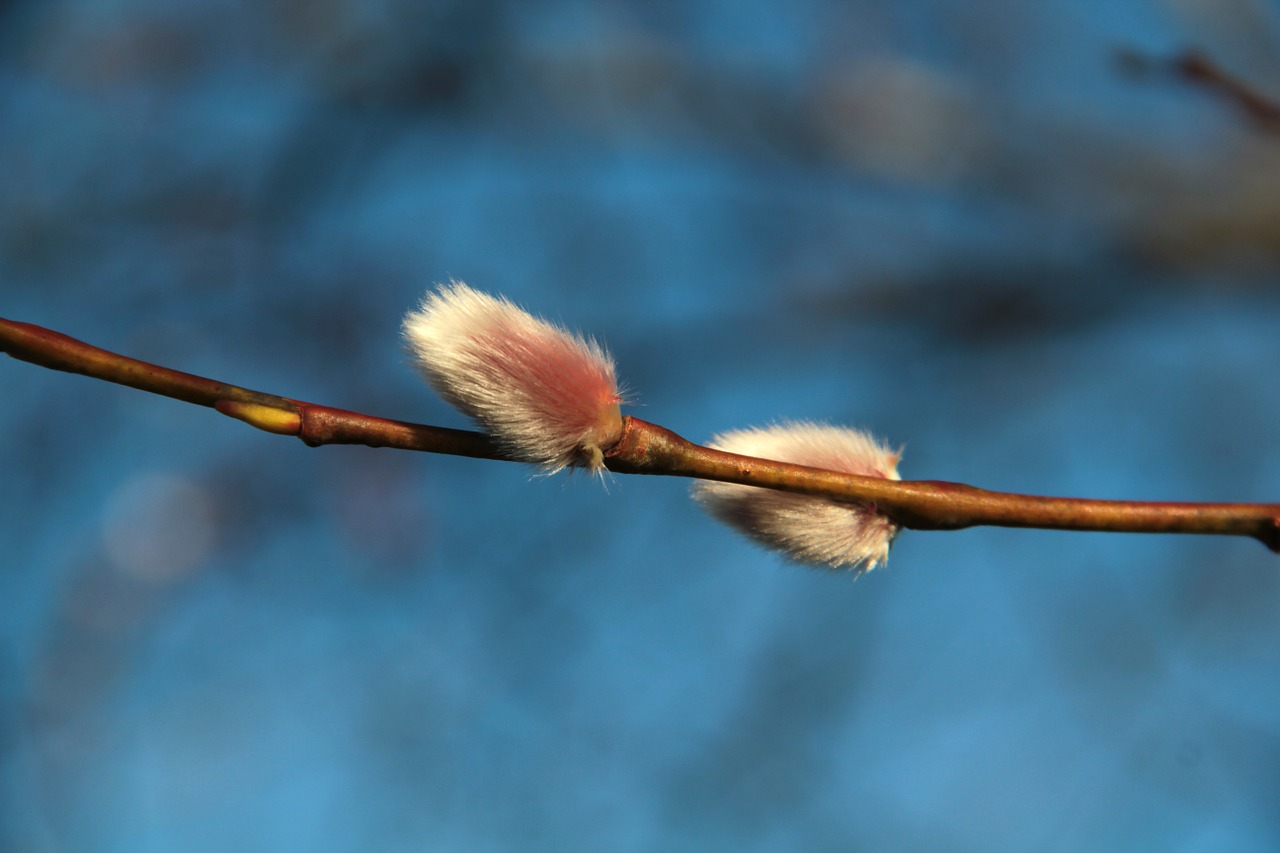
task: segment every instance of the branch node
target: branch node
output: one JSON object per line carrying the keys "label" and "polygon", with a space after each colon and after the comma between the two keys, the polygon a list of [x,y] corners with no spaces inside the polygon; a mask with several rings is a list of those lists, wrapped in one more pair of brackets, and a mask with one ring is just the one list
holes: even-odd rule
{"label": "branch node", "polygon": [[1260,537],[1259,537],[1268,548],[1274,552],[1280,553],[1280,514],[1273,518]]}

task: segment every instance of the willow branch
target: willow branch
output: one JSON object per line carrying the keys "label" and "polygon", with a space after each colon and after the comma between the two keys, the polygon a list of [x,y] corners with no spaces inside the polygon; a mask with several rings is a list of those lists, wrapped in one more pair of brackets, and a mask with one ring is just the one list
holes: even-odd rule
{"label": "willow branch", "polygon": [[1133,51],[1122,51],[1119,56],[1122,67],[1131,73],[1144,74],[1154,69],[1164,72],[1177,79],[1200,86],[1218,98],[1232,105],[1251,120],[1258,128],[1273,134],[1280,134],[1280,100],[1260,91],[1249,83],[1229,73],[1205,54],[1195,51],[1187,51],[1168,59],[1151,58]]}
{"label": "willow branch", "polygon": [[113,353],[43,327],[0,318],[0,350],[15,358],[55,370],[76,373],[210,408],[269,432],[297,437],[312,447],[327,444],[354,444],[503,460],[508,458],[487,435],[475,432],[396,421],[242,388]]}
{"label": "willow branch", "polygon": [[[689,477],[787,491],[872,506],[904,528],[928,530],[960,529],[979,525],[1120,532],[1217,534],[1253,537],[1280,553],[1280,504],[1113,501],[1033,496],[989,491],[962,484],[934,481],[902,481],[859,476],[736,455],[697,445],[660,426],[627,416],[621,438],[605,455],[606,467],[617,473]],[[0,319],[0,351],[33,364],[112,382],[207,407],[271,433],[297,437],[309,445],[354,444],[510,461],[503,449],[486,434],[392,420],[246,389],[116,354],[35,325]]]}

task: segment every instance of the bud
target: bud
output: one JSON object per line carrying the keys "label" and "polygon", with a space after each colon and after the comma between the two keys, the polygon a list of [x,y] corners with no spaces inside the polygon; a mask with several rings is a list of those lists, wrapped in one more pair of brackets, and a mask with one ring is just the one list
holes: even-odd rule
{"label": "bud", "polygon": [[[697,480],[693,487],[694,495],[708,512],[763,545],[781,551],[800,563],[832,568],[871,569],[885,562],[898,527],[872,505],[841,502],[837,500],[727,483]],[[858,475],[900,479],[896,469],[899,456],[863,431],[808,422],[795,422],[765,428],[729,432],[716,436],[709,446],[726,452]]]}
{"label": "bud", "polygon": [[407,314],[403,326],[404,339],[425,378],[439,394],[489,432],[514,458],[541,466],[547,474],[573,466],[603,470],[603,453],[621,436],[620,396],[611,357],[600,345],[525,313],[508,301],[479,292],[454,280],[425,296],[418,309]]}

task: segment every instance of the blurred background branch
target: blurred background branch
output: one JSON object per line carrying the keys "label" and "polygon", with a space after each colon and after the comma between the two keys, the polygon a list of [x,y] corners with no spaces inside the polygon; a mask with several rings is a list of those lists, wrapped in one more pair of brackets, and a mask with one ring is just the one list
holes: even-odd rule
{"label": "blurred background branch", "polygon": [[1245,81],[1229,73],[1205,53],[1194,51],[1186,51],[1169,58],[1144,55],[1132,50],[1124,50],[1117,55],[1121,69],[1134,76],[1158,75],[1196,84],[1237,109],[1260,129],[1274,135],[1280,135],[1280,99],[1260,91]]}

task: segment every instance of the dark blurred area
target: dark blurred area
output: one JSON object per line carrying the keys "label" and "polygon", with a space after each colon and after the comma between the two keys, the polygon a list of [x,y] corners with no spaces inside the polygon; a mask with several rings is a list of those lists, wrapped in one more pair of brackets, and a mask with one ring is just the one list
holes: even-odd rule
{"label": "dark blurred area", "polygon": [[[146,360],[258,389],[400,419],[464,426],[416,377],[398,343],[399,319],[431,283],[456,277],[607,342],[642,416],[700,441],[720,431],[799,417],[863,426],[905,448],[903,475],[1026,492],[1160,500],[1280,500],[1280,136],[1204,85],[1126,70],[1116,55],[1171,56],[1192,47],[1259,91],[1280,96],[1280,7],[1263,0],[1146,0],[1137,3],[764,0],[737,3],[340,0],[21,2],[0,3],[0,313]],[[1250,540],[993,530],[902,534],[887,568],[860,579],[791,567],[699,515],[680,480],[541,478],[513,465],[348,447],[308,448],[171,400],[0,359],[0,851],[839,850],[1277,850],[1280,838],[1280,563]]]}

